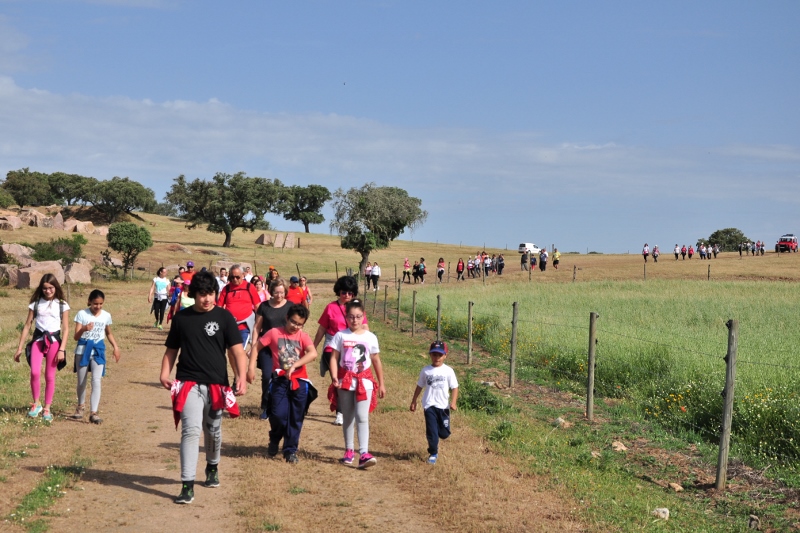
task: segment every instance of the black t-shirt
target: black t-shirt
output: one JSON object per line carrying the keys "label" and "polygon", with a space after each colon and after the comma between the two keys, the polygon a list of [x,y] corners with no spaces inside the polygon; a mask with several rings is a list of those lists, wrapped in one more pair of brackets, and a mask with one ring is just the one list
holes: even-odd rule
{"label": "black t-shirt", "polygon": [[176,379],[183,381],[191,381],[201,384],[213,384],[228,385],[227,362],[226,349],[243,342],[236,321],[230,312],[220,307],[215,307],[207,312],[197,312],[192,306],[179,312],[174,318],[165,345],[168,349],[180,349],[177,365]]}
{"label": "black t-shirt", "polygon": [[257,311],[257,315],[262,317],[261,331],[258,334],[259,337],[271,329],[279,327],[285,326],[289,309],[293,304],[288,301],[281,307],[273,307],[266,301],[261,303]]}

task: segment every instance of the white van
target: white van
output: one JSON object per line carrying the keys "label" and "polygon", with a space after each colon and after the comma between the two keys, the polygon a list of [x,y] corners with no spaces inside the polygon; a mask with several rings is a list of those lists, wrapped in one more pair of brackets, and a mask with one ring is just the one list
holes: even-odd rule
{"label": "white van", "polygon": [[528,252],[529,253],[539,254],[541,249],[532,243],[520,243],[518,251],[520,254]]}

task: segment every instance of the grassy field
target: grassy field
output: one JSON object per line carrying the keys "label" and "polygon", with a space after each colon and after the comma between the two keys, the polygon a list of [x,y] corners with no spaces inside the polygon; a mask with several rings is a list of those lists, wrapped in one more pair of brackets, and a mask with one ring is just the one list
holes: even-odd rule
{"label": "grassy field", "polygon": [[[585,391],[589,312],[599,312],[596,380],[595,387],[600,396],[626,399],[643,416],[658,420],[666,426],[692,431],[708,442],[717,441],[724,385],[728,319],[739,319],[739,341],[733,440],[735,453],[758,464],[779,462],[790,467],[800,456],[799,406],[800,372],[795,356],[800,334],[794,324],[800,310],[795,283],[780,281],[700,281],[669,279],[634,281],[541,282],[547,274],[536,273],[533,283],[518,274],[512,283],[502,283],[495,279],[486,287],[479,281],[444,284],[434,289],[417,292],[417,318],[431,328],[436,328],[436,293],[441,294],[443,336],[455,339],[466,339],[468,301],[473,301],[474,338],[492,354],[495,365],[507,371],[510,352],[512,302],[519,302],[517,377],[525,380],[552,379],[565,388]],[[760,261],[761,275],[773,279],[786,277],[787,262],[800,267],[797,256],[784,256],[779,264],[760,258],[747,262]],[[404,299],[403,310],[411,312],[410,298]],[[604,258],[610,266],[621,258]]]}

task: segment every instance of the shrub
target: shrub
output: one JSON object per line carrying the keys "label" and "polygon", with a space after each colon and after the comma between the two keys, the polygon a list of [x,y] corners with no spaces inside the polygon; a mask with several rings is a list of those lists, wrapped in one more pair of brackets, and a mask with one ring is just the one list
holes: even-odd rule
{"label": "shrub", "polygon": [[472,372],[468,372],[459,383],[459,392],[458,403],[461,409],[469,411],[475,411],[493,415],[503,412],[509,408],[508,404],[496,395],[486,386],[482,385],[474,380]]}
{"label": "shrub", "polygon": [[6,209],[11,206],[17,204],[13,197],[6,189],[0,188],[0,208]]}
{"label": "shrub", "polygon": [[32,256],[36,261],[55,261],[62,260],[65,264],[77,261],[82,255],[82,246],[89,242],[82,234],[76,234],[69,238],[64,237],[56,239],[52,239],[48,242],[37,243],[32,245],[34,252]]}

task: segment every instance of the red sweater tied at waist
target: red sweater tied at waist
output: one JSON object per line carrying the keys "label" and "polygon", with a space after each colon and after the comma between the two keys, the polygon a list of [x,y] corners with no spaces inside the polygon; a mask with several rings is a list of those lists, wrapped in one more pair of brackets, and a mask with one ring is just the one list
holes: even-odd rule
{"label": "red sweater tied at waist", "polygon": [[[371,413],[377,405],[377,391],[378,387],[373,375],[370,367],[359,373],[354,373],[339,366],[339,378],[341,390],[349,391],[352,386],[353,380],[356,380],[356,402],[367,400],[367,395],[363,380],[366,379],[373,383],[373,393],[370,400],[369,412]],[[331,412],[336,411],[338,406],[338,399],[337,388],[331,383],[328,392],[328,396]]]}

